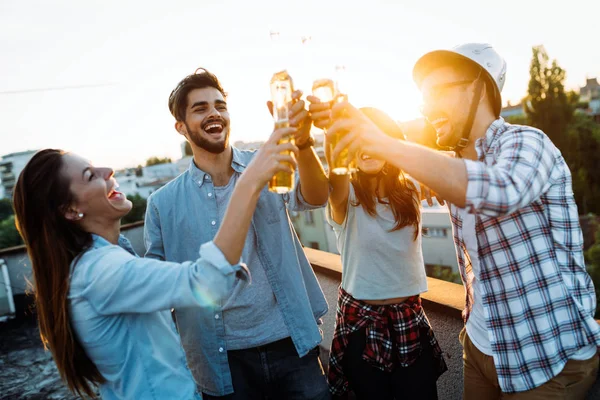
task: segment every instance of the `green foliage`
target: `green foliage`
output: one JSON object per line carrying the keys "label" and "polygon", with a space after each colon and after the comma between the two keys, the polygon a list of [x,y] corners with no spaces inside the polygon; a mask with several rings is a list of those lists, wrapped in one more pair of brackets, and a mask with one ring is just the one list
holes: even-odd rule
{"label": "green foliage", "polygon": [[600,165],[599,161],[600,153],[600,126],[592,120],[589,116],[581,114],[575,114],[573,121],[569,127],[567,134],[568,138],[568,144],[563,151],[563,155],[572,173],[574,195],[578,206],[579,214],[585,214],[591,213],[600,214]]}
{"label": "green foliage", "polygon": [[524,101],[527,124],[542,130],[560,150],[571,171],[575,198],[580,214],[595,213],[600,215],[600,166],[598,159],[600,152],[600,126],[589,117],[584,114],[574,112],[581,105],[578,95],[572,92],[565,92],[564,83],[566,71],[559,66],[555,59],[550,63],[548,54],[542,46],[532,48],[533,55],[530,67],[530,78],[527,96]]}
{"label": "green foliage", "polygon": [[594,283],[596,294],[597,303],[595,316],[597,319],[600,318],[600,230],[598,230],[596,234],[596,243],[592,246],[591,246],[587,252],[586,257],[589,263],[587,266],[587,270]]}
{"label": "green foliage", "polygon": [[7,218],[1,221],[0,222],[0,249],[5,248],[22,245],[23,243],[22,239],[16,228],[14,215],[12,215]]}
{"label": "green foliage", "polygon": [[513,116],[509,116],[504,118],[506,122],[507,122],[514,125],[530,125],[529,121],[526,115],[515,115]]}
{"label": "green foliage", "polygon": [[430,267],[427,275],[434,278],[454,283],[462,284],[462,281],[459,273],[452,272],[452,269],[448,267],[444,267],[437,265]]}
{"label": "green foliage", "polygon": [[559,66],[555,59],[550,63],[548,55],[542,45],[532,48],[533,55],[530,67],[530,78],[527,97],[524,104],[527,117],[531,125],[544,131],[561,151],[565,148],[567,140],[567,128],[573,117],[575,108],[578,102],[578,96],[572,92],[567,94],[564,87],[564,82],[567,72]]}
{"label": "green foliage", "polygon": [[185,156],[193,156],[193,154],[191,146],[189,142],[187,140],[185,143],[185,148],[184,152]]}
{"label": "green foliage", "polygon": [[144,220],[147,203],[147,200],[137,193],[134,195],[128,195],[127,198],[132,202],[133,206],[130,212],[126,216],[122,218],[121,223],[126,224],[130,223]]}
{"label": "green foliage", "polygon": [[166,157],[164,158],[154,157],[150,157],[146,162],[146,166],[150,166],[160,164],[166,163],[170,163],[172,162],[171,158]]}
{"label": "green foliage", "polygon": [[14,214],[13,213],[12,202],[11,200],[7,198],[2,198],[4,199],[0,199],[0,221],[2,221],[9,217]]}

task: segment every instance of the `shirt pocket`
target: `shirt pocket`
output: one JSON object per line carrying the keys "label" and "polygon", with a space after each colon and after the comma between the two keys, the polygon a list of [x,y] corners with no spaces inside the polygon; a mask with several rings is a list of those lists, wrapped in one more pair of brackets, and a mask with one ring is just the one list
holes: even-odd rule
{"label": "shirt pocket", "polygon": [[285,204],[281,195],[269,192],[267,185],[261,192],[260,198],[259,198],[256,211],[260,220],[264,220],[269,224],[275,224],[280,222],[282,213],[285,211]]}

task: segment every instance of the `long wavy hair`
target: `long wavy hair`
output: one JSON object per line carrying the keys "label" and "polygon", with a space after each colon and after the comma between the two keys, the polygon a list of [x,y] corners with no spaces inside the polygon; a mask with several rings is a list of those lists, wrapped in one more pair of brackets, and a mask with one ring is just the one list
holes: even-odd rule
{"label": "long wavy hair", "polygon": [[[350,204],[354,206],[362,206],[365,211],[374,218],[377,214],[376,203],[389,204],[392,210],[395,220],[395,225],[390,231],[396,231],[408,226],[414,226],[414,239],[416,240],[419,234],[420,214],[420,206],[417,189],[411,180],[407,179],[402,170],[392,165],[386,163],[380,172],[376,175],[367,174],[359,170],[351,175],[351,181],[357,199]],[[404,135],[396,122],[384,112],[375,108],[364,107],[360,110],[389,136],[404,139]],[[386,190],[387,199],[382,198],[378,195],[377,188],[382,180]],[[375,186],[371,185],[375,178]]]}
{"label": "long wavy hair", "polygon": [[50,350],[62,378],[72,392],[80,396],[87,395],[95,398],[95,386],[105,381],[95,365],[90,359],[77,339],[70,323],[70,317],[68,295],[70,284],[70,265],[75,258],[91,245],[92,237],[90,233],[84,231],[75,223],[65,218],[65,213],[74,200],[69,181],[62,172],[64,151],[46,148],[36,153],[21,172],[14,190],[13,205],[15,211],[17,228],[25,243],[32,264],[35,300],[41,339],[46,349]]}

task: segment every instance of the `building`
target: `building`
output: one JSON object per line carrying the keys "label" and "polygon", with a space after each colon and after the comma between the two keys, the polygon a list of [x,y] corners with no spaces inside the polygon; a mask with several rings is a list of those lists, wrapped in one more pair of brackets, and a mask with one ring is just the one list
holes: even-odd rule
{"label": "building", "polygon": [[175,163],[170,163],[156,164],[151,166],[138,168],[130,168],[116,172],[114,176],[119,185],[119,190],[126,195],[132,195],[139,194],[142,198],[147,198],[155,191],[182,173],[188,167],[190,158],[189,156],[186,161],[182,159]]}
{"label": "building", "polygon": [[0,194],[2,197],[12,198],[13,189],[22,170],[28,162],[38,150],[29,150],[27,151],[17,152],[4,155],[0,161],[0,180],[2,189]]}
{"label": "building", "polygon": [[458,266],[455,247],[453,239],[452,228],[449,212],[446,206],[435,205],[431,207],[425,205],[421,208],[422,226],[422,247],[425,266],[428,272],[437,265],[443,271],[445,270],[452,273],[458,273]]}
{"label": "building", "polygon": [[325,216],[326,208],[309,211],[298,212],[290,211],[290,218],[298,236],[303,246],[336,254],[339,254],[337,247],[335,234],[332,227],[327,222]]}
{"label": "building", "polygon": [[501,117],[505,118],[512,118],[525,117],[524,105],[521,103],[515,104],[517,105],[512,105],[509,101],[507,105],[508,106],[503,107],[501,111]]}
{"label": "building", "polygon": [[586,78],[586,85],[580,88],[580,102],[588,104],[587,106],[583,111],[587,114],[591,116],[596,122],[600,123],[600,85],[597,78]]}

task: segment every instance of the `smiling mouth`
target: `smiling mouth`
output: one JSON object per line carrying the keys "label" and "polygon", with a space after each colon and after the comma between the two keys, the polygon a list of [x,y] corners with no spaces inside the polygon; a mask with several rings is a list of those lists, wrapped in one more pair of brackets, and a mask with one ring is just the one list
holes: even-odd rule
{"label": "smiling mouth", "polygon": [[221,122],[209,122],[203,126],[203,130],[207,133],[212,135],[221,134],[224,129],[224,124]]}
{"label": "smiling mouth", "polygon": [[118,191],[119,186],[117,185],[115,185],[109,192],[106,197],[110,200],[119,200],[123,198],[124,196],[124,194],[123,193]]}
{"label": "smiling mouth", "polygon": [[448,123],[448,118],[442,117],[428,121],[433,127],[433,128],[437,130],[443,126],[447,121]]}

